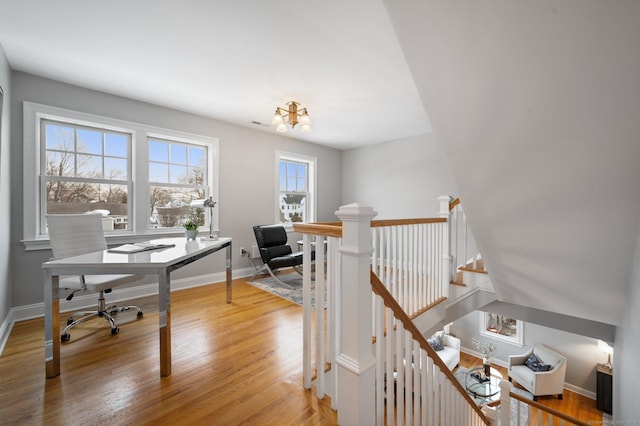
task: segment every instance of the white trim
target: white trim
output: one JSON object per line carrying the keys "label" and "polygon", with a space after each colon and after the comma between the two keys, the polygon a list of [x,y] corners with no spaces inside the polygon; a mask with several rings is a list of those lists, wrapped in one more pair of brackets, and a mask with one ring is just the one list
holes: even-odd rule
{"label": "white trim", "polygon": [[[564,388],[593,400],[597,400],[597,395],[596,393],[572,384],[565,382],[564,384]],[[481,359],[483,358],[483,354],[474,350],[465,347],[461,347],[461,352],[468,354]],[[493,358],[491,360],[492,363],[505,368],[508,369],[508,362],[499,359]],[[503,379],[508,380],[508,376]]]}
{"label": "white trim", "polygon": [[14,312],[14,308],[10,309],[8,314],[5,318],[0,325],[0,356],[1,356],[5,347],[12,330],[14,323],[15,325]]}
{"label": "white trim", "polygon": [[501,334],[488,331],[486,328],[488,312],[479,311],[480,318],[479,323],[479,331],[480,335],[504,342],[518,347],[524,347],[524,332],[523,321],[516,319],[516,337],[509,337]]}
{"label": "white trim", "polygon": [[[132,229],[121,233],[121,235],[156,235],[158,230],[150,228],[147,209],[148,201],[148,169],[147,165],[148,149],[146,142],[148,137],[154,137],[207,146],[210,152],[207,159],[209,195],[219,204],[219,139],[207,136],[183,132],[150,125],[86,113],[25,101],[23,105],[23,185],[25,193],[23,204],[24,217],[23,228],[23,242],[27,250],[41,249],[45,247],[40,241],[48,241],[48,237],[40,234],[39,228],[40,200],[39,170],[41,160],[39,147],[40,141],[40,119],[46,119],[67,122],[72,124],[102,128],[131,134],[131,174],[129,178],[133,186],[133,194],[129,194],[131,205],[130,219],[132,223]],[[214,214],[214,228],[219,229],[219,214]],[[163,228],[161,232],[169,233],[180,230]],[[144,186],[135,184],[138,182],[145,182]]]}
{"label": "white trim", "polygon": [[[308,163],[308,192],[310,193],[308,211],[309,215],[308,222],[316,221],[317,215],[317,157],[277,150],[275,152],[275,171],[274,175],[275,179],[275,204],[274,223],[280,223],[280,216],[279,201],[280,187],[279,164],[282,159]],[[284,224],[288,231],[293,231],[293,224]]]}

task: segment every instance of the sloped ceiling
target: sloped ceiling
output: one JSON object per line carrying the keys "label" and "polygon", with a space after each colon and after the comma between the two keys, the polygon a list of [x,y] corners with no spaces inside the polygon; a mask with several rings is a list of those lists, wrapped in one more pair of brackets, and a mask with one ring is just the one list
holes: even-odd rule
{"label": "sloped ceiling", "polygon": [[389,0],[385,3],[439,144],[461,195],[470,225],[488,265],[497,296],[503,302],[619,325],[628,287],[640,207],[640,1],[571,0],[534,2],[494,0],[483,1]]}

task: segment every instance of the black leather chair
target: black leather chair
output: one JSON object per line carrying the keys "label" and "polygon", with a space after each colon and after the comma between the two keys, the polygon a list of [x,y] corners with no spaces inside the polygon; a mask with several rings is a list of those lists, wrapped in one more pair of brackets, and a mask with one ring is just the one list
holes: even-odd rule
{"label": "black leather chair", "polygon": [[291,289],[292,287],[278,278],[275,273],[278,269],[292,267],[297,272],[302,275],[302,271],[300,267],[303,262],[302,252],[293,253],[291,248],[287,243],[287,234],[284,226],[278,224],[274,225],[255,225],[253,229],[258,247],[260,251],[261,258],[264,263],[261,267],[257,269],[251,280],[252,280],[259,274],[267,272],[276,280],[284,286]]}

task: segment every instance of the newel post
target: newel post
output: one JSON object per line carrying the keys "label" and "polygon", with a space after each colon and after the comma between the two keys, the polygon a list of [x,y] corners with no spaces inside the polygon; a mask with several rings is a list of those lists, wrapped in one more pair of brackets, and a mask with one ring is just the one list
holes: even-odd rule
{"label": "newel post", "polygon": [[447,195],[438,197],[440,207],[439,214],[441,218],[445,218],[446,221],[443,225],[442,269],[442,297],[449,297],[449,283],[452,281],[454,272],[452,267],[451,244],[451,211],[449,207],[451,201],[451,197]]}
{"label": "newel post", "polygon": [[341,282],[339,293],[339,345],[337,349],[338,381],[338,399],[337,404],[339,425],[375,425],[375,358],[373,352],[372,338],[373,334],[370,271],[372,249],[370,222],[377,214],[372,208],[355,203],[340,207],[336,214],[342,222],[342,235],[340,248]]}

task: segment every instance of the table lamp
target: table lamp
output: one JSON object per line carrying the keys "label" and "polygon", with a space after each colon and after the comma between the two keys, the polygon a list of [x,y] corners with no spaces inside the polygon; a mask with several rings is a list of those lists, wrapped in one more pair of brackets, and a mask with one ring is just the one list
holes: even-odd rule
{"label": "table lamp", "polygon": [[608,359],[606,364],[605,365],[608,369],[612,369],[611,358],[612,353],[613,355],[613,350],[612,346],[601,340],[598,340],[598,346],[602,352],[603,352],[608,355]]}
{"label": "table lamp", "polygon": [[208,237],[200,238],[203,240],[218,240],[219,232],[218,230],[214,230],[213,225],[214,227],[213,220],[213,209],[217,203],[211,199],[212,197],[207,198],[209,199],[193,200],[190,204],[192,208],[208,208],[209,212],[209,220],[210,224],[209,228],[209,233]]}

